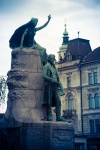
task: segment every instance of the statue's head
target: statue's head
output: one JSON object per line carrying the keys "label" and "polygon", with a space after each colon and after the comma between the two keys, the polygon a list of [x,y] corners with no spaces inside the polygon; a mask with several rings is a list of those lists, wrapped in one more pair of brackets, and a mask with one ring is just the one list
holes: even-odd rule
{"label": "statue's head", "polygon": [[37,25],[38,21],[38,19],[36,18],[31,18],[31,21],[30,21],[35,27]]}
{"label": "statue's head", "polygon": [[48,56],[48,60],[51,64],[52,63],[55,61],[55,55],[53,54],[49,54]]}

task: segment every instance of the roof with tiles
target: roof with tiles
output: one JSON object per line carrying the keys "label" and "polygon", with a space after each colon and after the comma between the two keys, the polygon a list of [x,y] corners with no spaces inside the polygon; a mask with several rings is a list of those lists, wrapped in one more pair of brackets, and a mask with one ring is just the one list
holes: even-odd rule
{"label": "roof with tiles", "polygon": [[86,56],[92,51],[91,48],[89,41],[89,40],[78,38],[71,40],[68,42],[68,47],[66,51],[66,56],[65,54],[64,62],[68,61],[67,60],[67,52],[70,52],[72,55],[72,60],[76,60],[79,59],[79,55],[82,59],[83,58]]}
{"label": "roof with tiles", "polygon": [[97,60],[100,60],[100,47],[97,48],[92,51],[84,58],[83,63]]}

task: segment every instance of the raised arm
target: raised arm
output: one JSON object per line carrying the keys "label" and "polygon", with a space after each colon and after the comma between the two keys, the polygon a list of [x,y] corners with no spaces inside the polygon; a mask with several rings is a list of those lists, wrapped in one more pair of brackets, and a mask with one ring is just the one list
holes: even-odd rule
{"label": "raised arm", "polygon": [[35,28],[35,32],[36,32],[42,29],[47,26],[51,18],[51,15],[48,16],[48,21],[43,25],[37,28]]}

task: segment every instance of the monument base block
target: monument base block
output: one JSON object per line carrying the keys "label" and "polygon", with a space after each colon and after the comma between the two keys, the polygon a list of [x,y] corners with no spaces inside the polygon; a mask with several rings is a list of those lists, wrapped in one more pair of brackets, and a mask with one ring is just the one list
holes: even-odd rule
{"label": "monument base block", "polygon": [[28,124],[23,124],[23,127],[20,128],[20,149],[23,150],[74,150],[74,131],[72,125],[67,123],[53,122],[43,122],[45,123]]}
{"label": "monument base block", "polygon": [[27,124],[23,124],[23,127],[20,128],[20,149],[23,150],[74,150],[74,131],[72,125],[67,123],[55,122],[43,122],[45,123]]}
{"label": "monument base block", "polygon": [[0,150],[21,150],[75,150],[74,143],[74,130],[72,124],[68,123],[58,122],[52,122],[44,121],[46,122],[36,123],[22,123],[21,126],[12,127],[2,128],[0,130]]}
{"label": "monument base block", "polygon": [[54,122],[48,123],[50,122],[46,122],[44,123],[34,124],[31,126],[27,126],[27,124],[22,127],[20,132],[21,134],[21,149],[24,150],[74,150],[74,132],[73,128],[70,124],[66,123]]}

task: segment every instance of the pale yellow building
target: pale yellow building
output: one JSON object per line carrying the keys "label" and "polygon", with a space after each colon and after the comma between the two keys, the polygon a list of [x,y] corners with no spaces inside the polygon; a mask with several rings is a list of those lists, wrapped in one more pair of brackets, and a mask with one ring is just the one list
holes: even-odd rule
{"label": "pale yellow building", "polygon": [[[92,51],[89,41],[90,40],[83,39],[78,37],[78,38],[72,40],[68,40],[68,32],[67,32],[67,36],[63,35],[63,41],[62,45],[59,50],[58,55],[58,62],[56,63],[61,81],[65,90],[65,96],[61,97],[62,105],[62,115],[69,121],[73,122],[75,130],[75,140],[76,150],[99,150],[100,148],[100,47],[99,47]],[[63,44],[65,46],[66,44],[66,50],[62,51]],[[66,29],[65,27],[65,31],[68,31]]]}

